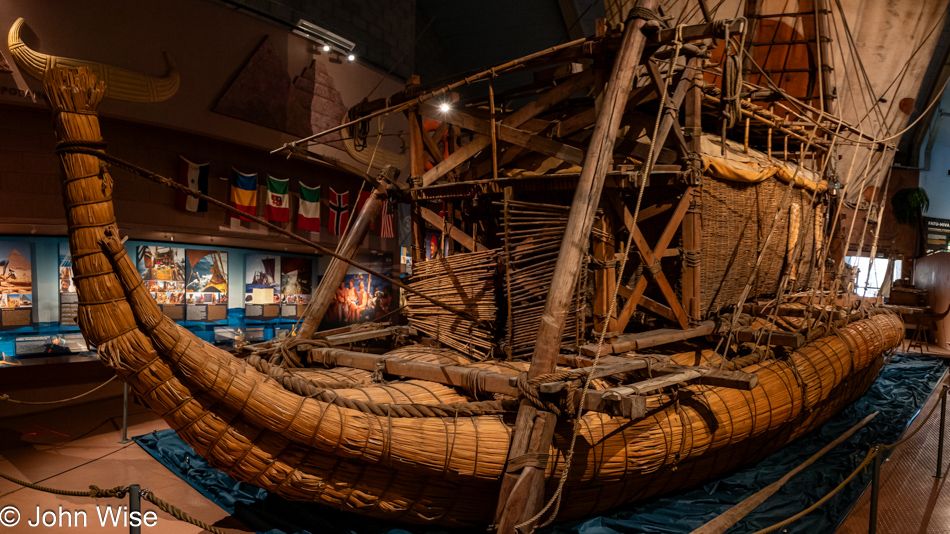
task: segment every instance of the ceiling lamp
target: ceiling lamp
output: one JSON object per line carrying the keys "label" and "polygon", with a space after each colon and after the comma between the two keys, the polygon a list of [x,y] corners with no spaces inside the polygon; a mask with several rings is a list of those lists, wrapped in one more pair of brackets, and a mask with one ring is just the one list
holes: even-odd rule
{"label": "ceiling lamp", "polygon": [[333,51],[341,55],[345,55],[350,62],[356,60],[353,51],[355,48],[355,43],[303,19],[299,19],[292,32],[321,46],[322,52],[329,52]]}

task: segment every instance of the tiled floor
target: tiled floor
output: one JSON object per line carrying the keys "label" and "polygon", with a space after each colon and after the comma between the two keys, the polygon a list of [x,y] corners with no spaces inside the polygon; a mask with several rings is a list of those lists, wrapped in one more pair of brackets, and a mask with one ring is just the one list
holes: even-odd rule
{"label": "tiled floor", "polygon": [[[938,442],[940,406],[928,421],[925,427],[907,442],[897,447],[883,465],[881,471],[881,485],[878,512],[877,532],[884,534],[950,534],[950,488],[946,484],[950,469],[950,434],[945,445],[943,467],[943,478],[935,478]],[[862,496],[837,533],[842,534],[868,533],[870,502],[870,488]],[[925,417],[935,403],[939,403],[939,387],[921,410],[919,417]],[[918,424],[911,424],[912,431]]]}
{"label": "tiled floor", "polygon": [[[120,444],[121,399],[111,399],[60,410],[0,421],[0,472],[51,488],[85,491],[90,484],[105,488],[137,483],[196,518],[234,533],[252,532],[171,473],[134,443]],[[0,478],[0,524],[13,517],[6,507],[15,506],[20,514],[20,523],[14,528],[0,528],[0,532],[71,533],[128,532],[128,526],[101,526],[96,507],[116,507],[128,504],[128,499],[101,499],[97,501],[86,497],[65,497],[24,488]],[[158,510],[151,503],[143,502],[143,511],[156,510],[157,524],[142,531],[152,534],[193,534],[207,531],[180,521]],[[129,435],[134,436],[169,427],[149,410],[133,404],[130,408]],[[30,527],[28,521],[35,521],[37,507],[42,511],[85,511],[86,528],[66,524],[66,515],[62,517],[62,525]]]}

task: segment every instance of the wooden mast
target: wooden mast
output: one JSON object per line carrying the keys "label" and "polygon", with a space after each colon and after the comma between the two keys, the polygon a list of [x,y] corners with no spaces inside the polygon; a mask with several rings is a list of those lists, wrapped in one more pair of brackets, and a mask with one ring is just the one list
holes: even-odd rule
{"label": "wooden mast", "polygon": [[[351,223],[338,248],[338,253],[348,259],[352,259],[355,255],[367,234],[374,219],[379,216],[384,202],[387,197],[386,184],[393,181],[398,171],[393,166],[386,166],[379,174],[379,189],[374,190],[356,217],[355,221]],[[313,299],[302,322],[298,335],[299,339],[309,339],[318,327],[335,296],[336,291],[343,280],[350,265],[334,257],[330,263],[321,282],[313,296]]]}
{"label": "wooden mast", "polygon": [[[627,21],[622,44],[603,95],[603,101],[591,138],[577,186],[538,332],[528,378],[554,372],[566,319],[597,209],[608,168],[611,164],[617,130],[643,54],[646,37],[641,31],[647,21],[638,18]],[[537,410],[526,398],[520,406],[508,459],[508,469],[503,478],[495,519],[499,534],[514,533],[515,526],[533,517],[543,506],[546,461],[539,460],[546,457],[553,438],[555,415]],[[641,0],[640,8],[655,10],[659,0]],[[512,462],[520,458],[535,458],[524,462]],[[515,468],[524,465],[519,474]]]}

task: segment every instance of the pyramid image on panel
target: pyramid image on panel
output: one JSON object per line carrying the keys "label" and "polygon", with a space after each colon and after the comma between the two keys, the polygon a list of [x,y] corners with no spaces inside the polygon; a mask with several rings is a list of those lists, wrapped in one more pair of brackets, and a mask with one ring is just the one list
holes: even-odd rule
{"label": "pyramid image on panel", "polygon": [[[320,60],[314,60],[292,81],[287,73],[287,69],[270,37],[266,37],[245,64],[214,107],[215,112],[302,137],[339,125],[347,109],[343,99],[325,65]],[[322,138],[322,142],[340,149],[344,149],[339,133],[334,133]]]}
{"label": "pyramid image on panel", "polygon": [[14,249],[8,256],[6,270],[8,274],[14,274],[17,281],[21,283],[27,283],[31,282],[31,264],[18,250]]}
{"label": "pyramid image on panel", "polygon": [[[270,37],[267,35],[214,107],[215,112],[281,131],[288,131],[287,122],[288,97],[291,80]],[[288,132],[301,135],[308,135],[308,133]]]}
{"label": "pyramid image on panel", "polygon": [[[322,62],[313,61],[308,70],[312,70],[313,82],[313,89],[312,94],[310,124],[314,132],[320,132],[339,125],[343,116],[347,112],[347,108],[344,104],[340,93],[335,87],[333,80]],[[325,137],[323,142],[336,148],[343,149],[338,131],[332,134]]]}

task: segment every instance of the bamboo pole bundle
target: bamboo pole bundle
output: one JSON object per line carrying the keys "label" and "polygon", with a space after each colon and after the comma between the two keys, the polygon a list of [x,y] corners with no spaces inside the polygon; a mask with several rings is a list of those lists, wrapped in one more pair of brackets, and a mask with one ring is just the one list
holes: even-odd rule
{"label": "bamboo pole bundle", "polygon": [[[477,319],[493,325],[497,317],[495,278],[497,250],[454,254],[445,258],[423,261],[414,266],[411,287],[436,297],[445,302],[465,309]],[[409,325],[444,344],[478,360],[486,359],[491,355],[495,344],[495,333],[492,328],[480,326],[476,322],[448,313],[424,300],[410,295],[407,301],[407,314]]]}
{"label": "bamboo pole bundle", "polygon": [[[505,292],[511,302],[506,303],[512,309],[512,322],[504,327],[504,338],[510,345],[510,353],[514,356],[527,356],[533,351],[539,323],[554,270],[568,216],[569,208],[565,206],[508,200],[508,215],[504,223],[510,259],[508,263],[509,275],[505,281]],[[567,349],[578,344],[578,327],[583,321],[578,316],[580,305],[576,291],[561,344]]]}

